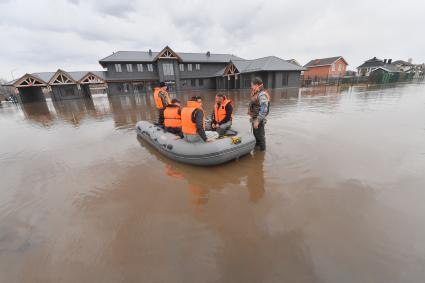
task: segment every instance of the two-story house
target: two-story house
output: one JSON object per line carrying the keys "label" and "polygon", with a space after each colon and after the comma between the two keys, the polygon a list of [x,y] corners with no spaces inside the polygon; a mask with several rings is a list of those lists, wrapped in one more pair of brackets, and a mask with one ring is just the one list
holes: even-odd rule
{"label": "two-story house", "polygon": [[313,80],[332,78],[336,78],[345,76],[346,70],[348,64],[346,60],[341,56],[337,56],[335,57],[323,58],[319,59],[315,59],[308,62],[304,67],[306,69],[304,72],[304,78],[307,79],[315,79]]}
{"label": "two-story house", "polygon": [[172,88],[178,89],[193,88],[215,88],[215,74],[222,69],[233,59],[242,59],[238,57],[230,54],[213,54],[209,52],[203,53],[177,53],[167,46],[161,52],[145,51],[118,51],[98,62],[106,69],[106,80],[108,84],[108,90],[110,93],[129,92],[141,92],[151,89],[156,82],[160,81],[164,81]]}
{"label": "two-story house", "polygon": [[357,72],[358,76],[364,77],[368,77],[369,76],[371,72],[380,67],[382,67],[388,64],[389,64],[393,63],[391,61],[393,60],[389,59],[387,62],[387,59],[383,60],[376,58],[378,57],[374,57],[370,59],[365,61],[363,64],[357,67]]}
{"label": "two-story house", "polygon": [[302,67],[289,63],[282,59],[272,56],[251,60],[246,60],[231,54],[216,54],[208,52],[202,53],[192,53],[176,52],[167,46],[159,52],[147,51],[118,51],[98,62],[105,68],[105,79],[108,85],[108,93],[113,94],[123,93],[144,92],[151,90],[154,85],[160,81],[164,81],[172,88],[177,90],[194,89],[222,89],[249,88],[247,80],[257,75],[263,77],[267,87],[274,87],[299,86],[299,78]]}

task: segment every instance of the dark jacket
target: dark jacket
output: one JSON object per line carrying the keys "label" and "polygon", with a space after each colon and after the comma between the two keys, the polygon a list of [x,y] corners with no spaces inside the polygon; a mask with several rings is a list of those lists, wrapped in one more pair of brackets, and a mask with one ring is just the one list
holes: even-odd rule
{"label": "dark jacket", "polygon": [[192,122],[196,124],[197,132],[201,138],[205,141],[207,140],[207,137],[204,129],[203,120],[203,115],[204,117],[203,111],[197,109],[193,112],[192,117]]}

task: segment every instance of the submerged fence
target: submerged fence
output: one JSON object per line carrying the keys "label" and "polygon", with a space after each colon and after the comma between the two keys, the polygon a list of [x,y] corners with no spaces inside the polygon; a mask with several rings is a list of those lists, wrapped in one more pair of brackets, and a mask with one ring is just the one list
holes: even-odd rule
{"label": "submerged fence", "polygon": [[336,77],[314,78],[305,78],[301,75],[301,86],[304,87],[323,85],[344,85],[367,84],[380,84],[400,82],[411,81],[415,79],[421,80],[425,79],[423,75],[417,78],[415,78],[413,74],[405,73],[377,73],[379,74],[368,76],[352,76]]}

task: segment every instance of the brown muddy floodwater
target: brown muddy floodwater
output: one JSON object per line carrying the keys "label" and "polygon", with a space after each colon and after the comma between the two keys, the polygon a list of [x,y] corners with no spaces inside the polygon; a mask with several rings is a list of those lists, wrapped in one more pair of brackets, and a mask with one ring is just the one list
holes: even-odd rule
{"label": "brown muddy floodwater", "polygon": [[[0,106],[0,282],[327,282],[425,282],[425,84],[408,84],[381,88],[361,88],[338,89],[334,87],[274,92],[271,113],[267,127],[267,153],[257,153],[220,167],[198,168],[176,163],[163,157],[137,139],[133,128],[137,120],[155,118],[152,99],[145,95],[108,97],[102,94],[90,100],[81,100]],[[228,95],[237,102],[235,122],[249,129],[246,114],[248,93],[233,92]],[[210,107],[214,93],[202,93]],[[182,100],[192,94],[178,95]]]}

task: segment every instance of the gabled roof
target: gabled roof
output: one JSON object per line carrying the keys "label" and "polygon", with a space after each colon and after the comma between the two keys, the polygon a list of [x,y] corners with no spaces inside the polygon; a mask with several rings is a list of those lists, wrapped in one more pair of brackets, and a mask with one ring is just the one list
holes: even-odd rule
{"label": "gabled roof", "polygon": [[341,59],[348,65],[347,61],[341,56],[338,56],[334,57],[330,57],[326,58],[314,59],[310,61],[305,65],[303,66],[306,68],[316,67],[323,66],[331,65],[338,60]]}
{"label": "gabled roof", "polygon": [[300,71],[304,70],[304,68],[287,62],[286,60],[279,58],[275,56],[269,56],[265,57],[251,60],[232,60],[231,62],[233,63],[240,73],[244,73],[260,71]]}
{"label": "gabled roof", "polygon": [[[160,52],[138,51],[118,51],[100,60],[99,62],[102,66],[106,63],[121,62],[154,62],[157,58]],[[227,63],[231,60],[236,59],[243,59],[231,54],[216,54],[207,52],[205,53],[193,53],[175,52],[176,55],[184,62],[204,63],[208,62],[213,63]]]}
{"label": "gabled roof", "polygon": [[48,83],[44,80],[32,74],[28,74],[28,73],[13,81],[13,86],[27,87],[38,86],[46,86],[47,84]]}
{"label": "gabled roof", "polygon": [[[66,72],[73,80],[78,81],[82,79],[86,74],[91,73],[92,73],[104,79],[105,77],[104,71],[69,71],[71,72]],[[57,72],[41,72],[37,73],[32,73],[32,75],[41,79],[45,81],[49,82],[52,78]],[[59,70],[57,71],[61,71],[63,70]]]}
{"label": "gabled roof", "polygon": [[57,72],[42,72],[27,74],[17,79],[11,81],[3,85],[10,86],[15,86],[17,82],[29,76],[39,80],[45,84],[50,84],[52,79],[58,72],[62,72],[69,76],[76,82],[78,82],[84,77],[88,74],[91,73],[95,75],[104,80],[105,78],[105,72],[103,71],[77,71],[67,72],[59,69]]}
{"label": "gabled roof", "polygon": [[393,61],[392,64],[408,66],[413,66],[413,64],[406,61],[400,60],[395,60],[397,61]]}
{"label": "gabled roof", "polygon": [[390,64],[385,64],[385,65],[377,67],[377,68],[372,71],[373,72],[379,69],[381,69],[387,72],[394,73],[400,72],[398,68],[397,67],[397,66]]}
{"label": "gabled roof", "polygon": [[155,61],[159,59],[160,58],[165,58],[176,59],[180,62],[182,61],[181,57],[168,46],[167,45],[164,49],[157,54],[154,59]]}
{"label": "gabled roof", "polygon": [[287,62],[301,67],[302,65],[295,59],[290,59],[286,60]]}
{"label": "gabled roof", "polygon": [[356,68],[364,68],[373,67],[377,67],[385,65],[385,63],[381,60],[375,57],[372,58],[366,61],[361,65]]}
{"label": "gabled roof", "polygon": [[[72,76],[71,74],[63,70],[59,69],[58,69],[50,79],[49,78],[48,84],[56,84],[55,81],[60,81],[60,83],[76,84],[76,81]],[[61,78],[64,80],[63,82],[61,79]]]}

